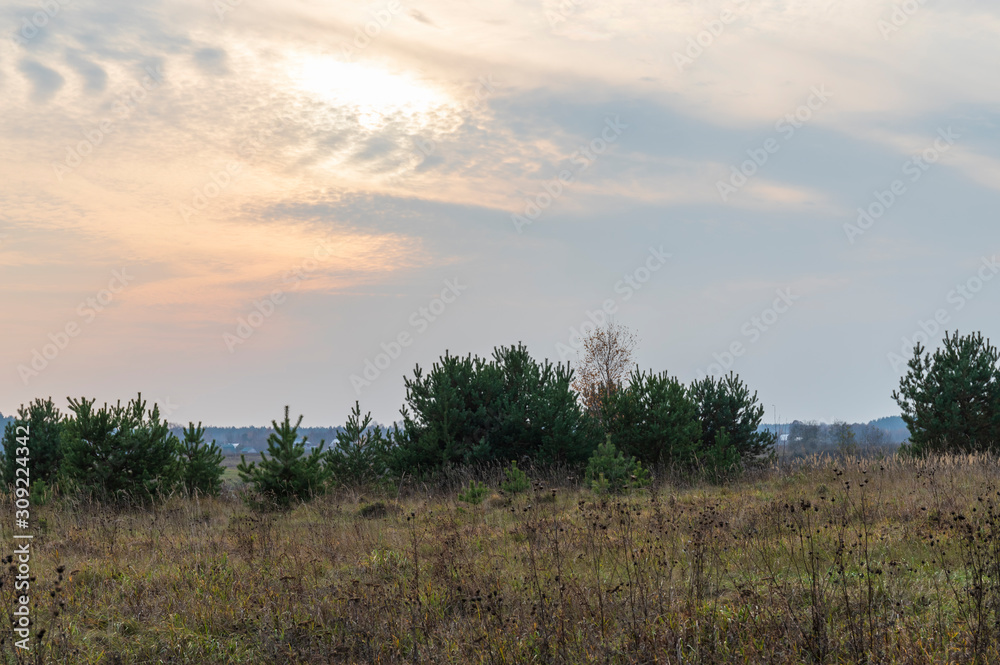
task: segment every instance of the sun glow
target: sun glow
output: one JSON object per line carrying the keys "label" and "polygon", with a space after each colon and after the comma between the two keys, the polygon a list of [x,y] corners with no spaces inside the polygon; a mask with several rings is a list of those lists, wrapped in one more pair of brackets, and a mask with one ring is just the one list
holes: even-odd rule
{"label": "sun glow", "polygon": [[428,125],[432,116],[446,110],[454,104],[448,95],[405,73],[394,73],[375,66],[341,61],[329,56],[306,56],[301,59],[296,82],[303,91],[332,106],[355,111],[362,128],[377,130],[392,121],[401,121],[419,127]]}

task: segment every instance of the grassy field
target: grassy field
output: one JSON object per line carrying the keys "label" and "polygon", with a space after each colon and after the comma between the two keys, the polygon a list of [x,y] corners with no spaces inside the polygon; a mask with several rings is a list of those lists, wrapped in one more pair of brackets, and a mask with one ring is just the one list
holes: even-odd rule
{"label": "grassy field", "polygon": [[[283,514],[248,509],[233,488],[217,499],[173,498],[154,509],[124,511],[63,499],[32,509],[38,521],[31,564],[35,627],[47,629],[29,662],[102,663],[862,663],[931,663],[1000,662],[1000,537],[997,459],[982,457],[951,457],[922,462],[892,458],[879,461],[817,460],[762,471],[726,486],[660,483],[628,497],[599,497],[581,488],[571,475],[550,473],[520,497],[493,494],[478,507],[459,503],[455,491],[409,483],[387,495],[342,490]],[[0,591],[3,613],[14,608],[13,571],[7,570]],[[11,663],[15,657],[8,634],[0,649]],[[3,536],[14,543],[8,519]],[[0,509],[13,516],[10,498]]]}
{"label": "grassy field", "polygon": [[[241,455],[225,455],[222,464],[225,470],[222,478],[224,482],[233,483],[238,483],[240,480],[237,468],[241,461]],[[250,455],[246,456],[248,462],[256,461],[260,459],[260,454],[255,455]]]}

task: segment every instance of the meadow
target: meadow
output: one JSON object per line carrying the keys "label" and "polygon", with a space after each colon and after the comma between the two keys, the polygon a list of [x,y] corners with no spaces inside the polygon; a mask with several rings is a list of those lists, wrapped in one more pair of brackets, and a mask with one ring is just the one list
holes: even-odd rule
{"label": "meadow", "polygon": [[[174,496],[149,508],[117,509],[73,497],[55,498],[33,509],[32,593],[35,630],[45,629],[30,655],[14,649],[8,633],[0,647],[6,662],[87,663],[482,663],[983,663],[1000,661],[1000,462],[992,456],[875,459],[816,457],[772,465],[720,486],[700,483],[658,472],[651,487],[625,495],[600,495],[584,489],[581,476],[565,469],[533,470],[531,489],[513,496],[501,491],[501,468],[476,471],[492,490],[479,505],[457,499],[474,472],[454,469],[431,483],[407,481],[378,489],[345,487],[285,512],[252,508],[239,486],[230,483],[218,498]],[[0,587],[0,613],[13,611],[15,571],[10,566]],[[0,498],[0,512],[13,515],[12,499]],[[2,537],[14,543],[6,520]]]}

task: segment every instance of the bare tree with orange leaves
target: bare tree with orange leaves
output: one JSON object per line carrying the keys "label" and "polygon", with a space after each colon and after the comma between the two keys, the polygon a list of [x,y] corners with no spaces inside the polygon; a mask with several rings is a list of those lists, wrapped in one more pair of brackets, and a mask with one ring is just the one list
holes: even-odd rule
{"label": "bare tree with orange leaves", "polygon": [[585,409],[591,414],[600,418],[602,407],[608,396],[618,390],[631,365],[633,353],[637,342],[637,337],[631,330],[613,321],[609,321],[583,338],[583,347],[578,353],[578,359],[573,387],[579,394]]}

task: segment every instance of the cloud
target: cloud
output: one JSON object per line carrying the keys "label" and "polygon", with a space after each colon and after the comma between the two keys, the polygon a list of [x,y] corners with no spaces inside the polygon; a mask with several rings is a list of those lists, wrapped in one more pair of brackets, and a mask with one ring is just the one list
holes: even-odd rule
{"label": "cloud", "polygon": [[34,60],[25,58],[20,61],[19,69],[30,82],[33,88],[31,98],[34,103],[45,104],[65,84],[65,78],[55,70],[45,66]]}
{"label": "cloud", "polygon": [[66,62],[71,67],[84,79],[84,90],[91,93],[99,93],[104,91],[107,85],[108,78],[107,73],[104,69],[85,57],[77,50],[68,50],[66,56]]}
{"label": "cloud", "polygon": [[227,55],[224,50],[216,48],[206,48],[197,49],[193,54],[193,58],[198,67],[207,74],[216,75],[224,75],[229,73],[227,65]]}
{"label": "cloud", "polygon": [[409,15],[419,22],[423,23],[432,27],[437,27],[432,20],[431,20],[424,14],[418,10],[414,9],[409,10]]}
{"label": "cloud", "polygon": [[[964,265],[989,248],[1000,183],[1000,87],[986,85],[1000,56],[998,9],[973,2],[925,4],[886,38],[878,25],[891,17],[895,0],[763,0],[747,3],[720,29],[721,11],[735,3],[612,1],[527,3],[502,0],[481,7],[450,0],[429,0],[378,22],[373,16],[388,4],[265,0],[235,5],[222,17],[201,0],[75,0],[11,58],[1,57],[0,208],[8,240],[0,248],[0,288],[11,316],[1,326],[0,372],[12,367],[104,273],[124,262],[144,268],[142,282],[121,299],[115,323],[129,334],[110,331],[89,340],[94,357],[108,357],[123,343],[144,359],[167,347],[178,354],[135,380],[214,367],[218,376],[247,376],[266,365],[279,377],[294,360],[322,378],[295,388],[304,408],[345,401],[356,350],[394,328],[454,271],[477,286],[410,362],[523,338],[544,354],[603,299],[654,243],[674,252],[672,266],[622,307],[622,319],[652,339],[643,362],[682,373],[707,364],[714,349],[704,339],[727,341],[778,285],[821,285],[746,366],[751,381],[793,417],[810,418],[811,399],[872,418],[891,406],[882,376],[858,361],[849,380],[827,380],[810,393],[809,360],[828,347],[851,359],[875,348],[898,348],[891,324],[905,331],[950,289],[948,266]],[[218,328],[277,283],[329,235],[343,251],[301,283],[273,338],[254,336],[261,355],[220,370]],[[950,124],[962,137],[854,246],[844,238],[843,225],[900,175],[902,164]],[[781,145],[727,201],[716,186],[760,151],[769,138]],[[827,86],[833,96],[788,136],[776,124],[806,104],[814,86]],[[565,169],[574,177],[520,235],[510,217],[544,198]],[[962,328],[995,324],[983,298],[966,308]],[[0,10],[11,27],[39,9],[27,2]],[[847,347],[843,321],[863,332],[869,347]],[[164,73],[160,85],[135,96],[148,67]],[[628,125],[611,145],[601,144],[608,119]],[[382,419],[393,416],[389,390],[373,407]],[[0,383],[0,407],[22,397]],[[691,48],[692,63],[679,69],[674,56]],[[75,394],[86,380],[65,374]],[[209,412],[177,415],[216,421]],[[59,178],[53,165],[76,164]],[[130,377],[128,366],[101,370]]]}

